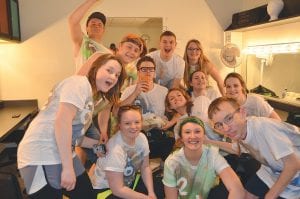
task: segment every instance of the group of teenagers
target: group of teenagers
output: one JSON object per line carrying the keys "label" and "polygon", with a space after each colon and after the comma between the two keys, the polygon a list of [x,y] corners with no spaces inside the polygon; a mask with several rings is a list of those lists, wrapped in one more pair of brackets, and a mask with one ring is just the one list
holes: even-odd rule
{"label": "group of teenagers", "polygon": [[[170,31],[165,31],[160,35],[159,50],[148,53],[145,42],[139,35],[129,34],[123,37],[114,53],[101,44],[106,22],[105,14],[96,11],[89,16],[86,23],[86,34],[82,31],[80,22],[90,8],[95,4],[98,0],[86,0],[69,15],[69,28],[74,47],[77,70],[75,75],[67,78],[55,85],[50,94],[47,102],[30,124],[18,148],[18,167],[29,198],[63,198],[63,194],[71,198],[99,198],[158,199],[162,198],[213,199],[225,198],[236,199],[274,198],[300,199],[300,133],[297,127],[283,122],[271,106],[261,96],[249,94],[242,76],[234,72],[227,75],[224,80],[213,63],[205,56],[200,41],[193,39],[187,42],[183,58],[174,53],[176,46],[176,35]],[[163,162],[163,178],[154,176],[149,163],[149,157],[160,157]],[[149,134],[164,133],[154,142],[150,142]],[[216,81],[218,91],[209,85],[209,76]]]}

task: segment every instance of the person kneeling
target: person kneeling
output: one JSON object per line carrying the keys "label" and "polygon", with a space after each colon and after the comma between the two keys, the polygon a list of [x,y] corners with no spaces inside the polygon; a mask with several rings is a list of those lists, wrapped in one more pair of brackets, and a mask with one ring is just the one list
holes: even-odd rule
{"label": "person kneeling", "polygon": [[[181,121],[179,128],[179,137],[182,139],[183,147],[169,156],[165,162],[163,182],[164,183],[166,199],[185,198],[198,198],[202,199],[211,198],[217,198],[209,195],[210,190],[217,185],[219,175],[229,193],[228,198],[241,199],[245,197],[245,192],[241,183],[238,177],[222,156],[218,152],[218,147],[203,145],[204,134],[205,132],[204,124],[198,117],[187,117]],[[226,191],[221,195],[223,196],[227,195]]]}
{"label": "person kneeling", "polygon": [[[142,116],[140,108],[134,105],[128,105],[119,107],[117,118],[118,116],[119,130],[114,136],[109,139],[107,146],[107,153],[105,157],[100,157],[97,161],[95,169],[91,177],[93,187],[98,193],[97,199],[112,198],[126,198],[130,199],[134,198],[139,199],[156,199],[156,196],[154,192],[153,185],[152,172],[149,166],[149,148],[146,136],[141,132],[142,124]],[[147,190],[142,191],[144,188],[140,186],[138,171],[141,170],[141,176]]]}

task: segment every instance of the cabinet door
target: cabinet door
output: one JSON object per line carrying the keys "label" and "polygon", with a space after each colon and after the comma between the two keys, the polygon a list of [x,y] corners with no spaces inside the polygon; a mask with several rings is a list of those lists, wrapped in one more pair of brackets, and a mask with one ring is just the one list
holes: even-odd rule
{"label": "cabinet door", "polygon": [[8,9],[7,0],[0,0],[0,35],[8,37],[9,35],[9,25],[8,12],[7,7]]}

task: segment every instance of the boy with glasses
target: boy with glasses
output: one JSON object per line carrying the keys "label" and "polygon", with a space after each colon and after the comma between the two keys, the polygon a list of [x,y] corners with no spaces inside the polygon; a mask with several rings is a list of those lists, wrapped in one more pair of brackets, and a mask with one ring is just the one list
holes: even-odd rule
{"label": "boy with glasses", "polygon": [[239,153],[241,147],[245,149],[257,160],[262,164],[261,167],[253,177],[247,181],[245,187],[247,191],[247,199],[261,198],[270,199],[276,198],[297,199],[300,195],[300,133],[297,127],[265,117],[246,117],[245,109],[240,107],[236,101],[230,98],[220,97],[213,101],[210,105],[208,111],[208,115],[216,129],[236,142],[236,145],[226,143],[230,149]]}
{"label": "boy with glasses", "polygon": [[[161,134],[162,132],[161,128],[164,124],[164,120],[162,118],[164,117],[165,107],[164,101],[167,94],[168,90],[167,88],[153,82],[155,75],[156,68],[154,60],[150,56],[145,56],[140,59],[137,63],[138,80],[136,84],[128,87],[123,91],[121,98],[121,105],[129,104],[133,104],[141,106],[143,115],[144,123],[143,129],[148,133]],[[174,143],[174,139],[166,136],[154,142],[149,143],[150,147],[150,158],[161,157],[164,161],[170,153],[173,147]]]}
{"label": "boy with glasses", "polygon": [[122,94],[121,98],[122,104],[136,104],[142,107],[143,114],[149,113],[153,113],[160,117],[164,116],[165,109],[164,100],[168,90],[167,88],[153,82],[155,77],[155,73],[156,69],[154,61],[151,57],[145,56],[138,61],[136,66],[137,68],[138,79],[137,84],[127,87]]}
{"label": "boy with glasses", "polygon": [[148,56],[152,57],[154,61],[156,64],[157,69],[156,70],[156,75],[155,82],[170,89],[170,88],[179,87],[181,81],[183,77],[185,64],[183,58],[178,55],[174,53],[177,44],[176,41],[176,36],[173,32],[169,31],[166,31],[161,34],[160,39],[160,45],[159,43],[160,48],[159,50],[149,53]]}

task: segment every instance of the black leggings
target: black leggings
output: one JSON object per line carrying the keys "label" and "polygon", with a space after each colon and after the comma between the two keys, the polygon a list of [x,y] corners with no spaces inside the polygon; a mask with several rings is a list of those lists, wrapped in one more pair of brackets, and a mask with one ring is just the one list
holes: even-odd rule
{"label": "black leggings", "polygon": [[28,196],[32,199],[62,199],[64,194],[70,198],[71,199],[94,199],[96,198],[96,194],[94,192],[92,185],[86,172],[83,173],[76,178],[76,184],[74,189],[70,191],[66,191],[65,189],[56,189],[51,186],[47,183],[47,185],[45,186],[37,192]]}

